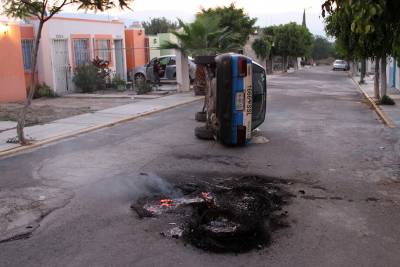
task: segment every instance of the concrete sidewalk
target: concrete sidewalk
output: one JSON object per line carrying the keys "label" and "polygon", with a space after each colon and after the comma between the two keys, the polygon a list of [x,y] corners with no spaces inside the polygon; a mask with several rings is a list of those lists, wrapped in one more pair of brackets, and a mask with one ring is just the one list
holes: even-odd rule
{"label": "concrete sidewalk", "polygon": [[161,111],[181,105],[199,100],[203,98],[202,96],[193,96],[193,93],[181,93],[159,98],[146,100],[134,103],[98,111],[93,113],[88,113],[63,119],[57,120],[47,124],[30,126],[25,128],[25,134],[27,138],[33,138],[32,144],[27,146],[22,146],[18,144],[7,143],[8,139],[16,137],[16,130],[13,129],[0,132],[0,156],[10,154],[14,152],[20,151],[26,148],[31,148],[64,138],[87,132],[112,125],[113,124],[131,120],[136,118],[156,112]]}
{"label": "concrete sidewalk", "polygon": [[13,121],[0,121],[0,132],[6,131],[14,128],[17,126],[17,123]]}
{"label": "concrete sidewalk", "polygon": [[[389,88],[388,86],[387,90],[387,94],[396,102],[396,105],[391,106],[389,105],[378,105],[378,107],[394,124],[394,126],[399,127],[400,125],[400,91],[394,88]],[[370,76],[365,78],[365,84],[360,85],[361,89],[367,94],[369,98],[376,102],[377,102],[377,100],[374,96],[374,84],[373,75],[372,77]]]}

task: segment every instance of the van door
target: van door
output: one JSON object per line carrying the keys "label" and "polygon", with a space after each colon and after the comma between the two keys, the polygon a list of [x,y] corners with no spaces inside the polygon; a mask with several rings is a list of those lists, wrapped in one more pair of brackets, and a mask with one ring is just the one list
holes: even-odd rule
{"label": "van door", "polygon": [[171,80],[177,79],[176,78],[176,61],[175,57],[170,57],[169,61],[166,67],[165,74],[166,79]]}
{"label": "van door", "polygon": [[167,68],[170,61],[170,57],[163,57],[159,58],[160,60],[160,66],[161,70],[160,71],[160,78],[162,79],[166,79],[167,77]]}
{"label": "van door", "polygon": [[146,77],[148,81],[154,81],[154,76],[153,72],[154,64],[157,58],[153,58],[149,63],[146,68]]}

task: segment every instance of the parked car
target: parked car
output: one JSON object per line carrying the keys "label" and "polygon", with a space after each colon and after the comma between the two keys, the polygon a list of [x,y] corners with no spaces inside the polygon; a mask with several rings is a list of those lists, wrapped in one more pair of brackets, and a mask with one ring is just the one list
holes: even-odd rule
{"label": "parked car", "polygon": [[339,70],[348,71],[350,68],[349,64],[344,60],[335,60],[333,64],[333,70],[336,71],[334,70]]}
{"label": "parked car", "polygon": [[[135,81],[154,81],[153,67],[156,59],[160,60],[161,68],[160,80],[165,81],[176,80],[176,55],[168,55],[166,56],[162,56],[157,58],[153,58],[149,63],[139,67],[135,68],[132,75]],[[193,61],[193,59],[189,57],[189,76],[191,83],[195,79],[196,65]]]}

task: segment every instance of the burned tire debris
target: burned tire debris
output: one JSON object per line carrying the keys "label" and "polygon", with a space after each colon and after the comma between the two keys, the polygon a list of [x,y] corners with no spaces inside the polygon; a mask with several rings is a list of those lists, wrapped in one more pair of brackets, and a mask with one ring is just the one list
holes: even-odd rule
{"label": "burned tire debris", "polygon": [[[168,216],[172,213],[176,220],[182,222],[180,228],[179,235],[173,234],[174,238],[182,237],[184,241],[198,248],[208,251],[220,253],[232,252],[239,253],[262,248],[270,244],[272,232],[280,228],[288,226],[287,219],[287,211],[282,211],[282,206],[287,205],[292,195],[282,188],[272,179],[267,179],[257,176],[246,176],[237,178],[221,183],[195,183],[177,185],[175,196],[156,195],[143,197],[132,204],[131,208],[138,214],[139,218]],[[161,234],[165,236],[170,236],[171,229]]]}

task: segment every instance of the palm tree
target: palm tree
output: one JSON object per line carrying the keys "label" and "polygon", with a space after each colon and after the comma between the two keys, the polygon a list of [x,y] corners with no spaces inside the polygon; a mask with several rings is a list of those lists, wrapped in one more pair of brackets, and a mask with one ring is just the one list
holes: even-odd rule
{"label": "palm tree", "polygon": [[[215,55],[219,53],[237,51],[240,49],[239,38],[238,34],[233,33],[228,27],[222,28],[219,25],[219,21],[210,17],[203,16],[201,17],[197,17],[193,23],[185,23],[178,19],[180,31],[171,32],[178,38],[179,43],[167,42],[160,47],[163,49],[180,49],[185,55],[196,56]],[[206,92],[208,88],[207,81],[207,75],[205,67],[201,65],[196,67],[196,77],[194,83],[195,89]]]}

